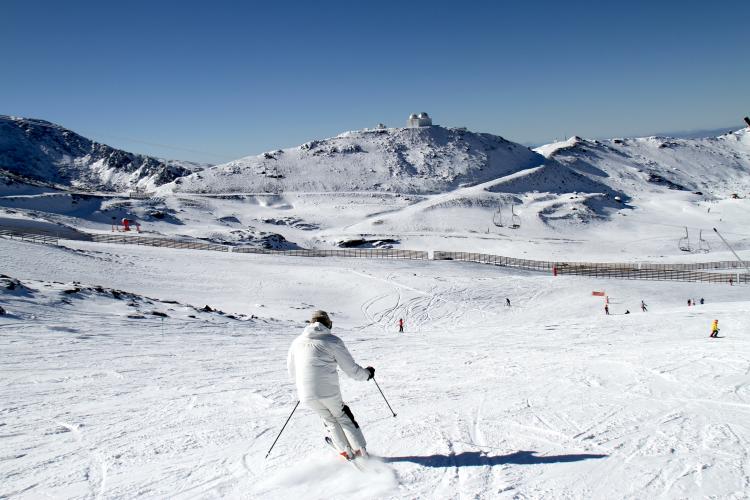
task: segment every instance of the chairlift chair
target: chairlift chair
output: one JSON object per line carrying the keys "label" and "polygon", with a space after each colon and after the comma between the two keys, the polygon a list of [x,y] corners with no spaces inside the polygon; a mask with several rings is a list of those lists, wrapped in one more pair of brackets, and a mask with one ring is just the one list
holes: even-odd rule
{"label": "chairlift chair", "polygon": [[700,230],[699,233],[699,246],[698,251],[704,253],[709,253],[711,250],[710,245],[708,241],[702,238],[702,230]]}
{"label": "chairlift chair", "polygon": [[498,209],[493,215],[493,224],[498,227],[503,227],[503,223],[502,216],[500,208],[498,208]]}
{"label": "chairlift chair", "polygon": [[512,213],[511,218],[511,225],[510,227],[514,229],[520,228],[521,222],[520,218],[514,211],[514,207],[515,206],[511,205],[511,209]]}
{"label": "chairlift chair", "polygon": [[692,251],[692,247],[690,246],[689,239],[689,235],[687,227],[685,227],[686,235],[679,240],[678,244],[678,248],[682,251],[686,252],[690,252]]}

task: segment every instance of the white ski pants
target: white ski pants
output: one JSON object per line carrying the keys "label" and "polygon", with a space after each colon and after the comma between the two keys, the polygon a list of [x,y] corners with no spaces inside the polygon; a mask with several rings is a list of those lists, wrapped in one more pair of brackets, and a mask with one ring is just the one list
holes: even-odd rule
{"label": "white ski pants", "polygon": [[348,406],[344,405],[340,395],[330,398],[306,401],[305,404],[319,415],[323,420],[325,428],[327,429],[334,444],[341,451],[350,451],[365,448],[366,442],[364,437]]}

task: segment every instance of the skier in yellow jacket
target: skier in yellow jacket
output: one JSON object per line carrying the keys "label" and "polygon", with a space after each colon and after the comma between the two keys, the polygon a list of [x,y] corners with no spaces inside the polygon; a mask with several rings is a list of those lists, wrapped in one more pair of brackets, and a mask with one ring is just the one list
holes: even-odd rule
{"label": "skier in yellow jacket", "polygon": [[714,338],[718,337],[719,328],[718,325],[718,319],[714,319],[712,323],[711,328],[711,332],[710,337]]}

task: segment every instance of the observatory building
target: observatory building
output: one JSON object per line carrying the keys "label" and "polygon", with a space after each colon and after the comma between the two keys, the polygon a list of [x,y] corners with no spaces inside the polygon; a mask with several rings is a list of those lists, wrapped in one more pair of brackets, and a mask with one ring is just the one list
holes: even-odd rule
{"label": "observatory building", "polygon": [[407,128],[417,128],[421,127],[432,126],[432,120],[426,112],[424,112],[417,114],[411,114],[408,119],[407,124]]}

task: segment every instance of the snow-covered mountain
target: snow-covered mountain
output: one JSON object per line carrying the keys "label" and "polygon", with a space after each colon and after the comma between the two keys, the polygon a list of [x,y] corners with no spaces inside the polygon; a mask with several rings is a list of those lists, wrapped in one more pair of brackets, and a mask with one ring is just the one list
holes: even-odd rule
{"label": "snow-covered mountain", "polygon": [[535,149],[539,153],[568,167],[581,174],[604,183],[616,190],[621,190],[635,197],[665,189],[699,192],[708,197],[727,197],[734,193],[744,196],[750,193],[750,133],[744,129],[715,137],[694,139],[678,139],[656,136],[641,138],[598,140],[590,140],[574,137],[566,141],[546,145]]}
{"label": "snow-covered mountain", "polygon": [[223,193],[365,191],[423,194],[445,192],[464,186],[485,182],[543,164],[544,157],[521,145],[491,134],[475,133],[463,129],[432,126],[417,128],[399,128],[351,131],[328,139],[311,141],[298,147],[274,151],[229,162],[176,180],[172,187],[175,191],[201,193]]}
{"label": "snow-covered mountain", "polygon": [[628,200],[669,189],[699,192],[710,198],[750,192],[750,134],[745,129],[711,138],[679,139],[660,137],[602,140],[576,138],[531,149],[494,135],[438,126],[349,131],[332,138],[311,141],[294,148],[280,149],[214,166],[181,161],[171,161],[125,152],[91,140],[46,121],[0,116],[0,175],[6,183],[25,179],[88,190],[121,191],[137,187],[152,189],[162,185],[161,192],[224,194],[243,193],[385,192],[411,194],[436,194],[497,180],[487,191],[518,194],[531,192],[601,194],[610,199],[617,195]]}
{"label": "snow-covered mountain", "polygon": [[[494,135],[438,126],[353,131],[294,147],[244,158],[177,178],[154,189],[155,196],[144,200],[65,195],[17,176],[15,185],[0,185],[0,214],[109,232],[111,221],[125,218],[140,221],[144,230],[154,233],[194,237],[222,243],[293,248],[327,248],[355,244],[422,249],[470,250],[504,255],[569,260],[571,248],[579,259],[592,258],[605,250],[599,247],[587,258],[581,252],[581,241],[598,241],[619,258],[646,255],[655,259],[682,252],[676,242],[689,231],[690,240],[711,240],[712,228],[735,232],[734,245],[750,249],[750,239],[741,229],[750,190],[750,133],[740,130],[713,138],[691,139],[648,138],[595,140],[577,138],[532,150]],[[119,189],[133,178],[140,185],[155,186],[165,179],[144,169],[129,170],[140,159],[150,166],[156,160],[130,154],[135,160],[118,170],[102,160],[95,167],[84,146],[97,150],[106,148],[50,124],[30,128],[26,120],[4,119],[5,126],[38,139],[25,142],[38,162],[22,163],[21,171],[31,176],[29,165],[37,165],[34,177],[51,180],[67,174],[67,185]],[[107,161],[129,154],[112,149]],[[38,161],[39,156],[49,159],[54,152],[59,163]],[[60,153],[60,140],[71,153]],[[719,249],[722,243],[715,238],[710,244]],[[2,154],[16,151],[5,147]]]}
{"label": "snow-covered mountain", "polygon": [[602,194],[608,197],[637,198],[641,195],[671,189],[700,192],[709,197],[726,197],[733,193],[750,193],[750,134],[743,130],[711,138],[679,139],[652,137],[630,139],[590,140],[574,137],[566,141],[542,146],[533,150],[491,134],[475,133],[462,129],[431,126],[418,128],[399,128],[351,131],[329,139],[311,141],[294,148],[278,150],[240,159],[180,178],[164,186],[164,190],[188,193],[224,194],[228,193],[359,192],[372,191],[415,194],[445,193],[460,188],[498,180],[489,191],[519,194],[533,192]]}
{"label": "snow-covered mountain", "polygon": [[36,181],[86,190],[121,191],[138,187],[148,189],[170,182],[179,177],[207,167],[207,165],[183,161],[167,160],[127,152],[93,141],[60,126],[43,120],[36,120],[0,115],[0,179],[8,183],[26,178]]}

